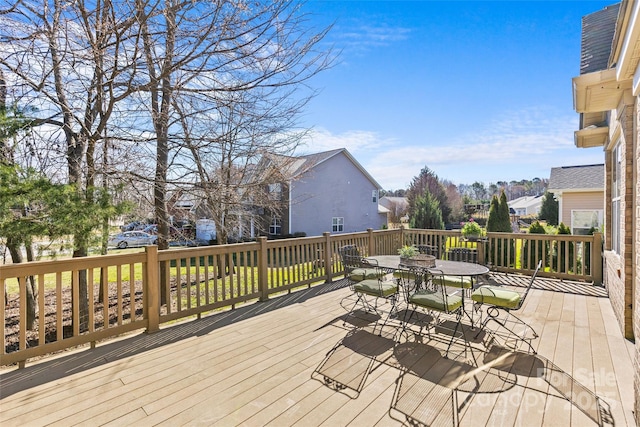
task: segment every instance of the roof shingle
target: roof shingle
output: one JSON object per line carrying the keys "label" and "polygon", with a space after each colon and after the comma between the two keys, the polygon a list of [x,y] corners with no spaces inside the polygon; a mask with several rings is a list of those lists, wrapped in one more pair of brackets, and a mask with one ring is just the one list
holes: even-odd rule
{"label": "roof shingle", "polygon": [[605,177],[604,164],[597,164],[595,165],[565,166],[552,168],[548,187],[549,191],[555,190],[578,189],[604,189],[604,183]]}

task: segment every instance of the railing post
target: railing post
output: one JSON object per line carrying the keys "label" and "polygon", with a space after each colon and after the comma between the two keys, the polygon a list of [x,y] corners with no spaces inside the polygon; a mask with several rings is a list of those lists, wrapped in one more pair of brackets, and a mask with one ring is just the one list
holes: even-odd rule
{"label": "railing post", "polygon": [[146,333],[151,333],[159,331],[159,321],[160,293],[158,251],[158,247],[154,245],[145,247],[146,257],[146,273],[143,283],[143,287],[146,297],[146,314],[148,323]]}
{"label": "railing post", "polygon": [[591,252],[591,274],[593,278],[593,284],[601,286],[603,283],[603,262],[602,243],[603,245],[602,233],[596,231],[593,235],[593,240]]}
{"label": "railing post", "polygon": [[484,239],[478,239],[476,244],[477,254],[477,263],[482,265],[486,265],[485,258],[485,243]]}
{"label": "railing post", "polygon": [[324,256],[323,264],[321,264],[325,266],[325,276],[326,276],[325,280],[328,284],[333,281],[333,266],[332,249],[330,236],[332,236],[330,232],[323,232],[324,242],[324,251],[323,258]]}
{"label": "railing post", "polygon": [[367,256],[372,256],[376,255],[375,250],[375,244],[373,236],[373,231],[372,227],[367,229],[368,237],[368,249]]}
{"label": "railing post", "polygon": [[266,301],[269,299],[268,286],[268,276],[267,237],[263,236],[258,237],[258,242],[260,245],[258,252],[258,286],[260,294],[259,301]]}

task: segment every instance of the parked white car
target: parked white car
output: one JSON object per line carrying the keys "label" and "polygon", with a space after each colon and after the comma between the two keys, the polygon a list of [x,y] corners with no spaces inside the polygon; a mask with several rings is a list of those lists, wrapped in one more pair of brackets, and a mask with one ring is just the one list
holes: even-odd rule
{"label": "parked white car", "polygon": [[124,249],[128,247],[137,247],[157,244],[157,236],[141,231],[129,231],[110,236],[108,243],[108,247],[115,247],[120,249]]}

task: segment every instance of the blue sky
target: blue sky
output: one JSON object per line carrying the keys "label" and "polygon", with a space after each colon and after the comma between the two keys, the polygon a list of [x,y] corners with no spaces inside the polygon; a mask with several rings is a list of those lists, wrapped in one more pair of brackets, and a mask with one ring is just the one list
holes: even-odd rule
{"label": "blue sky", "polygon": [[442,179],[459,184],[485,183],[549,177],[550,169],[557,166],[604,163],[602,148],[577,149],[573,141],[573,133],[578,127],[578,115],[572,108],[571,78],[579,74],[581,18],[616,2],[586,1],[342,1],[310,0],[303,9],[313,14],[313,25],[320,26],[335,23],[325,42],[341,52],[335,66],[315,77],[310,84],[321,92],[307,107],[302,122],[315,130],[300,154],[345,147],[386,190],[406,188],[426,165]]}

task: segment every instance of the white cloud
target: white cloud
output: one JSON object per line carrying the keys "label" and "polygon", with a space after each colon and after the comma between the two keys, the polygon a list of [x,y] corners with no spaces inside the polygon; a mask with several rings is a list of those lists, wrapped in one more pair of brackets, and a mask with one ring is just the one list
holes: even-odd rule
{"label": "white cloud", "polygon": [[454,136],[450,139],[432,140],[420,145],[407,144],[397,139],[371,131],[355,130],[336,135],[325,129],[317,129],[312,132],[304,153],[318,152],[345,147],[385,189],[406,188],[423,167],[427,166],[441,178],[460,184],[469,184],[478,181],[488,184],[492,182],[538,178],[548,178],[551,167],[569,165],[603,163],[602,149],[579,149],[574,146],[573,133],[577,128],[577,119],[575,115],[559,114],[551,108],[530,108],[504,114],[473,133]]}
{"label": "white cloud", "polygon": [[340,148],[346,148],[351,154],[355,155],[360,152],[369,152],[372,150],[380,150],[384,149],[385,145],[394,144],[393,140],[383,140],[377,133],[369,131],[355,130],[350,131],[340,134],[333,134],[328,130],[320,128],[311,131],[307,138],[304,142],[304,146],[301,148],[300,152],[305,154],[330,150]]}

